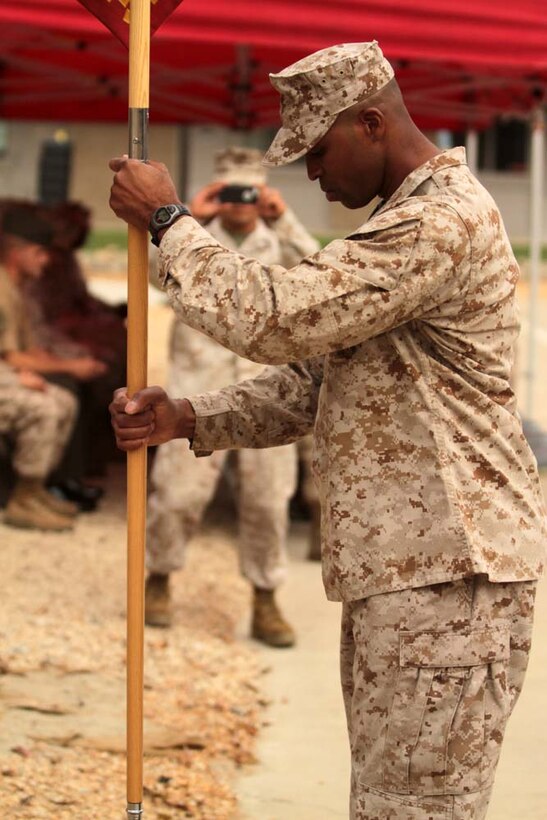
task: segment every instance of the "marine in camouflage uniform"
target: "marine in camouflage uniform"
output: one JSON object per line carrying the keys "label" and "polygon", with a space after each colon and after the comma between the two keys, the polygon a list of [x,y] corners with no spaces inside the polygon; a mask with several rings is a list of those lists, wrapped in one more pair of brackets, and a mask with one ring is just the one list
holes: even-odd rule
{"label": "marine in camouflage uniform", "polygon": [[[534,594],[544,561],[546,518],[535,460],[524,437],[509,379],[519,324],[515,295],[518,269],[495,202],[467,169],[463,148],[440,152],[411,122],[388,64],[376,42],[338,46],[316,53],[271,78],[282,94],[282,127],[265,159],[279,165],[305,155],[309,178],[318,181],[328,197],[357,208],[379,194],[382,199],[370,218],[346,239],[336,241],[288,271],[246,262],[221,247],[192,219],[184,215],[162,236],[160,252],[165,289],[179,318],[242,355],[277,367],[266,374],[236,386],[174,403],[155,390],[134,398],[133,417],[126,414],[127,397],[122,392],[111,406],[118,440],[124,449],[174,434],[190,437],[196,456],[224,448],[277,446],[314,430],[316,473],[323,511],[323,577],[328,598],[343,603],[341,669],[352,756],[351,819],[363,820],[481,820],[485,817],[506,723],[521,690],[530,647]],[[161,170],[151,173],[125,161],[114,161],[113,208],[134,224],[174,195]],[[148,176],[149,192],[136,205],[131,175]]]}
{"label": "marine in camouflage uniform", "polygon": [[[33,337],[24,302],[19,289],[5,267],[0,263],[0,433],[12,446],[11,461],[16,477],[16,485],[8,501],[4,516],[4,523],[14,526],[50,530],[63,530],[72,528],[76,507],[51,495],[45,487],[45,479],[60,460],[73,428],[77,411],[77,402],[70,392],[46,382],[37,373],[19,372],[6,361],[12,353],[33,348]],[[38,267],[47,261],[47,246],[50,229],[29,211],[8,210],[3,219],[3,230],[0,239],[0,256],[14,266],[21,253],[43,254],[43,261],[31,262]],[[15,252],[11,247],[15,240]]]}
{"label": "marine in camouflage uniform", "polygon": [[[296,448],[293,444],[266,449],[243,449],[238,452],[239,555],[242,573],[255,589],[252,630],[255,637],[277,647],[294,643],[294,633],[274,604],[273,591],[285,580],[287,569],[286,540],[288,525],[288,506],[296,484]],[[167,575],[183,567],[186,546],[200,524],[205,508],[212,498],[226,462],[227,451],[218,451],[208,459],[196,460],[186,441],[175,439],[158,447],[150,479],[147,524],[147,565],[150,572],[146,587],[145,618],[149,625],[166,626],[172,621]],[[265,186],[265,169],[260,165],[261,153],[253,149],[230,148],[218,153],[216,160],[216,179],[209,192],[197,196],[191,210],[197,214],[203,206],[219,213],[207,223],[207,231],[224,246],[266,265],[280,264],[290,267],[318,249],[318,244],[287,207],[276,219],[259,219],[260,204],[221,206],[216,195],[227,184]],[[175,321],[170,331],[168,391],[174,395],[212,390],[256,376],[264,369],[263,365],[242,358],[179,321]],[[252,225],[250,232],[239,236],[231,222],[234,206],[247,224]]]}

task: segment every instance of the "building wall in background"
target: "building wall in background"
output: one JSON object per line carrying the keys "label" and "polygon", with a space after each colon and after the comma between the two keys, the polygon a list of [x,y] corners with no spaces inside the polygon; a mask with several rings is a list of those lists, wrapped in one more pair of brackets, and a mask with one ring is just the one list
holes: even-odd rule
{"label": "building wall in background", "polygon": [[[70,196],[87,204],[93,211],[96,228],[116,228],[119,224],[109,209],[108,201],[112,175],[108,168],[108,160],[113,156],[123,154],[127,149],[127,126],[121,125],[11,122],[6,124],[5,150],[0,155],[0,196],[16,196],[31,198],[36,197],[38,164],[42,141],[52,136],[58,128],[66,129],[73,144],[73,164]],[[155,125],[151,123],[149,136],[150,156],[166,163],[176,181],[180,183],[183,196],[189,198],[212,178],[214,152],[229,145],[245,144],[265,148],[265,134],[238,132],[211,126],[193,126],[183,129],[178,126]],[[369,209],[349,211],[336,203],[327,203],[317,184],[308,182],[304,162],[297,163],[270,171],[270,184],[280,189],[290,205],[313,232],[324,236],[343,235],[357,228],[365,219]],[[516,241],[527,241],[529,222],[529,182],[527,173],[520,171],[505,172],[483,171],[478,176],[499,204],[510,238]],[[547,244],[547,196],[544,211],[544,240]],[[180,148],[186,144],[186,157]],[[180,140],[183,132],[187,139]]]}
{"label": "building wall in background", "polygon": [[[126,125],[9,122],[6,128],[5,150],[0,157],[0,197],[11,196],[32,199],[37,197],[39,160],[42,143],[45,139],[51,138],[59,128],[67,133],[73,145],[71,182],[69,195],[71,199],[84,202],[93,212],[95,228],[115,228],[120,224],[111,211],[108,204],[112,173],[108,167],[109,159],[127,152],[128,138]],[[179,173],[178,128],[171,126],[151,126],[149,133],[149,151],[152,156],[161,157],[177,179]]]}

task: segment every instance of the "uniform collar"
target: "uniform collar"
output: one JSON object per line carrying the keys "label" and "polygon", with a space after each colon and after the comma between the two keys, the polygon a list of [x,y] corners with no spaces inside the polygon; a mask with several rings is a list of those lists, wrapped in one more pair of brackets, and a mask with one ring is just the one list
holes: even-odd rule
{"label": "uniform collar", "polygon": [[408,197],[429,178],[439,171],[445,168],[454,167],[467,164],[466,159],[465,148],[461,147],[457,147],[441,152],[422,165],[413,170],[403,181],[397,190],[373,212],[375,215],[386,209],[395,206]]}

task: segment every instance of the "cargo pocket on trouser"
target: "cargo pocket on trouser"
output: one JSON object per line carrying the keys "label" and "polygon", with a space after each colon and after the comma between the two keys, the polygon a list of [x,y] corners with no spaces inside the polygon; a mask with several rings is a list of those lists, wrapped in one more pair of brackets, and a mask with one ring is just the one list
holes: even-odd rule
{"label": "cargo pocket on trouser", "polygon": [[437,802],[438,798],[414,798],[384,793],[371,787],[367,787],[360,793],[355,813],[356,820],[451,820],[453,815],[452,806],[444,806]]}
{"label": "cargo pocket on trouser", "polygon": [[492,782],[499,755],[503,734],[510,709],[506,670],[510,652],[509,633],[504,628],[470,630],[460,633],[434,632],[400,632],[399,672],[389,717],[384,754],[383,786],[387,792],[417,795],[457,794],[480,791]]}

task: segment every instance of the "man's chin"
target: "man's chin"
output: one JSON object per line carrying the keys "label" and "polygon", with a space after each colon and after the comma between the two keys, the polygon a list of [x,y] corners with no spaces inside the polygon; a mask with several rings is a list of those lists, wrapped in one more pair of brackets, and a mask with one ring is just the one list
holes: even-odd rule
{"label": "man's chin", "polygon": [[345,207],[349,209],[354,210],[361,209],[367,207],[372,201],[375,197],[371,197],[373,198],[354,200],[351,201],[340,199],[341,204]]}
{"label": "man's chin", "polygon": [[348,199],[342,194],[332,191],[328,191],[324,194],[328,202],[339,202],[345,208],[353,210],[362,208],[369,204],[370,200],[366,202],[360,200]]}

